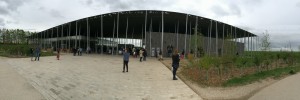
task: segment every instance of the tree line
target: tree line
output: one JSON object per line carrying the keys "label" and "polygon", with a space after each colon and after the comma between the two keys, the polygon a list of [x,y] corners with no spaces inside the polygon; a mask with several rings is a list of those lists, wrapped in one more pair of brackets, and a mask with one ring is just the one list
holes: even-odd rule
{"label": "tree line", "polygon": [[0,29],[0,43],[7,44],[26,44],[28,42],[27,39],[28,41],[27,37],[30,36],[30,35],[36,33],[34,32],[25,31],[21,29],[8,29],[2,28],[4,29]]}

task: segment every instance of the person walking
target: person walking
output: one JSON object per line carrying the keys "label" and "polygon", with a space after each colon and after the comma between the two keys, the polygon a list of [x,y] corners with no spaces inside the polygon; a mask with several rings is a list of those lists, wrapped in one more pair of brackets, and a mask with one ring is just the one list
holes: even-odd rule
{"label": "person walking", "polygon": [[135,48],[132,49],[133,53],[133,57],[135,57],[136,53],[135,49],[136,50]]}
{"label": "person walking", "polygon": [[180,59],[179,58],[178,52],[179,51],[175,50],[172,56],[172,67],[173,71],[172,69],[173,75],[173,80],[177,80],[176,75],[177,70],[179,66]]}
{"label": "person walking", "polygon": [[36,47],[35,52],[35,61],[38,60],[39,62],[40,52],[40,48],[38,47]]}
{"label": "person walking", "polygon": [[162,53],[161,49],[159,52],[159,60],[158,58],[159,62],[161,60],[163,60]]}
{"label": "person walking", "polygon": [[181,53],[181,57],[180,55],[181,59],[183,59],[185,58],[185,53],[184,48]]}
{"label": "person walking", "polygon": [[59,60],[60,56],[60,49],[58,49],[57,52],[57,60]]}
{"label": "person walking", "polygon": [[143,49],[144,53],[143,51],[143,60],[146,61],[147,53],[146,49]]}
{"label": "person walking", "polygon": [[33,61],[34,53],[34,49],[32,48],[30,48],[30,51],[31,61]]}
{"label": "person walking", "polygon": [[76,48],[73,48],[72,53],[73,51],[73,56],[76,56],[77,50]]}
{"label": "person walking", "polygon": [[140,49],[139,54],[140,58],[140,62],[142,62],[143,54],[144,53],[143,49]]}
{"label": "person walking", "polygon": [[79,48],[79,56],[82,56],[82,50],[83,52],[82,48]]}
{"label": "person walking", "polygon": [[80,48],[77,48],[77,54],[79,57],[80,53]]}
{"label": "person walking", "polygon": [[128,65],[130,53],[129,54],[126,48],[125,51],[123,54],[123,74],[125,71],[125,65],[126,67],[126,72],[128,72]]}

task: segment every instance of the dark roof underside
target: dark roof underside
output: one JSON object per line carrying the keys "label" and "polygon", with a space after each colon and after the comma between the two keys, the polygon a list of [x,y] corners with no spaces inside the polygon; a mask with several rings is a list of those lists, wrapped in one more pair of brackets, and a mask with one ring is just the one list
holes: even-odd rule
{"label": "dark roof underside", "polygon": [[[38,35],[49,37],[57,37],[57,31],[59,37],[68,35],[70,29],[70,36],[74,36],[76,33],[76,21],[77,23],[77,32],[86,37],[87,29],[87,18],[89,23],[90,31],[90,37],[101,37],[101,15],[103,20],[103,37],[113,37],[113,29],[115,29],[115,37],[117,32],[117,18],[119,13],[119,38],[124,38],[126,33],[127,18],[128,20],[128,37],[132,37],[131,35],[133,34],[133,38],[142,38],[142,31],[144,33],[146,12],[147,12],[147,26],[146,31],[149,32],[151,25],[151,19],[152,21],[152,32],[160,32],[161,28],[162,16],[163,11],[164,28],[164,32],[176,33],[176,28],[175,27],[179,26],[178,32],[181,34],[186,34],[186,19],[188,15],[187,33],[189,34],[191,29],[191,34],[194,34],[194,30],[196,21],[196,17],[198,17],[198,32],[202,33],[205,36],[209,36],[209,32],[211,29],[211,36],[216,38],[216,28],[217,26],[218,37],[222,39],[224,31],[225,37],[230,36],[239,38],[246,37],[252,37],[256,35],[236,27],[220,22],[206,18],[198,16],[187,14],[175,12],[164,11],[144,10],[139,11],[128,11],[116,12],[99,15],[93,16],[86,18],[81,19],[66,23],[46,30],[39,33],[43,33]],[[51,34],[53,30],[53,35]],[[115,24],[115,28],[114,27]]]}

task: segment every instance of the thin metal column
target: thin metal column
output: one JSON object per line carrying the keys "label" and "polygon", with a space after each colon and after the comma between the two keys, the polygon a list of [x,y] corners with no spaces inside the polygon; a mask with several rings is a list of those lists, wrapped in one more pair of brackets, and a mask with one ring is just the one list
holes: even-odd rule
{"label": "thin metal column", "polygon": [[215,32],[216,36],[216,42],[215,40],[216,44],[216,49],[215,47],[216,52],[216,56],[219,56],[218,49],[218,27],[217,26],[218,22],[216,21],[215,20],[216,24],[216,34]]}
{"label": "thin metal column", "polygon": [[53,50],[52,40],[54,39],[53,34],[53,27],[52,29],[51,40],[50,39],[51,46],[52,52]]}
{"label": "thin metal column", "polygon": [[235,50],[236,52],[234,53],[238,53],[238,47],[237,38],[236,27],[234,27],[235,29],[235,34],[234,32],[235,36],[234,38],[235,42],[234,40],[235,44]]}
{"label": "thin metal column", "polygon": [[118,45],[119,43],[119,36],[118,38],[119,32],[119,13],[118,11],[117,20],[117,52],[119,49]]}
{"label": "thin metal column", "polygon": [[162,10],[161,14],[162,12],[162,21],[161,26],[162,30],[162,34],[161,38],[162,36],[161,41],[161,51],[162,53],[160,54],[164,55],[163,51],[164,52],[163,46],[163,42],[164,30],[164,16],[163,18],[164,12]]}
{"label": "thin metal column", "polygon": [[76,35],[75,44],[74,48],[77,49],[78,34],[77,23],[79,21],[76,21]]}
{"label": "thin metal column", "polygon": [[[208,26],[208,30],[207,28],[208,31],[207,35],[208,33],[208,37],[205,39],[207,39],[206,43],[207,42],[206,48],[205,48],[207,55],[209,51],[209,43],[210,31],[210,23]],[[205,41],[204,38],[203,41]]]}
{"label": "thin metal column", "polygon": [[46,36],[46,31],[44,31],[43,34],[43,46],[44,50],[46,47],[46,43],[45,38],[46,40],[45,34]]}
{"label": "thin metal column", "polygon": [[248,45],[250,45],[249,41],[249,37],[250,37],[248,32],[248,38],[247,36],[248,40],[247,38],[248,43],[247,41],[248,49],[247,47],[249,53],[250,50],[250,46]]}
{"label": "thin metal column", "polygon": [[79,27],[79,33],[80,39],[78,40],[79,44],[79,48],[83,48],[81,46],[81,38],[82,40],[81,32],[81,24]]}
{"label": "thin metal column", "polygon": [[194,52],[194,57],[197,57],[197,52],[198,54],[197,48],[198,44],[197,46],[198,36],[198,18],[196,15],[195,27],[194,31],[195,37],[194,36],[195,40],[195,44],[193,45],[195,45]]}
{"label": "thin metal column", "polygon": [[62,47],[63,41],[64,40],[63,37],[63,29],[64,31],[63,26],[62,24],[61,38],[60,49],[64,48]]}
{"label": "thin metal column", "polygon": [[189,34],[190,32],[189,39],[189,50],[186,51],[189,51],[188,54],[190,53],[192,49],[191,48],[191,23],[190,21],[190,25],[189,29],[190,27]]}
{"label": "thin metal column", "polygon": [[143,28],[144,28],[142,24],[142,33],[141,31],[142,35],[141,39],[142,37],[140,44],[141,47],[143,47],[143,32],[144,32]]}
{"label": "thin metal column", "polygon": [[186,44],[187,40],[186,42],[187,34],[187,30],[188,18],[188,13],[186,16],[186,24],[185,37],[185,46],[184,51],[185,55],[184,53],[184,57],[185,59],[186,50],[187,52],[186,48]]}
{"label": "thin metal column", "polygon": [[[40,42],[42,47],[40,48],[43,49],[44,49],[44,44],[43,37],[44,33],[43,35],[44,32],[45,31],[41,32],[40,31],[40,36],[41,40],[40,38],[41,41]],[[17,42],[16,40],[15,42]]]}
{"label": "thin metal column", "polygon": [[128,17],[127,17],[126,30],[126,40],[124,41],[125,43],[125,49],[127,49],[127,45],[126,47],[127,43],[127,39],[128,27]]}
{"label": "thin metal column", "polygon": [[[244,43],[244,53],[246,50],[246,32],[244,30],[244,35],[243,39]],[[245,54],[246,53],[242,54],[245,55]]]}
{"label": "thin metal column", "polygon": [[178,19],[177,29],[177,33],[176,31],[177,37],[177,50],[179,50],[178,45],[178,40],[179,28],[179,21]]}
{"label": "thin metal column", "polygon": [[103,54],[103,15],[101,15],[101,39],[100,37],[101,45],[101,54]]}
{"label": "thin metal column", "polygon": [[115,30],[115,20],[114,20],[113,32],[113,36],[112,40],[113,40],[111,47],[112,45],[112,50],[111,54],[113,55],[114,47],[116,45],[113,44],[115,41],[115,36],[114,38]]}
{"label": "thin metal column", "polygon": [[86,40],[87,44],[86,42],[87,47],[86,45],[86,52],[89,47],[89,41],[88,43],[89,39],[89,23],[88,18],[86,18],[87,24],[87,31],[86,35],[88,36],[86,36],[87,42]]}
{"label": "thin metal column", "polygon": [[251,35],[250,39],[251,37],[251,43],[250,41],[251,45],[251,51],[250,49],[251,53],[250,52],[252,58],[253,55],[252,52],[253,54],[252,50],[253,52],[253,40],[252,42],[253,37]]}
{"label": "thin metal column", "polygon": [[71,36],[70,38],[71,32],[71,24],[70,22],[69,29],[69,36],[68,37],[69,41],[68,45],[69,44],[68,48],[69,48],[70,51],[71,49],[70,43],[71,45],[70,40]]}
{"label": "thin metal column", "polygon": [[132,37],[132,42],[134,45],[135,46],[136,45],[135,40],[133,37],[134,32],[134,28],[133,26]]}
{"label": "thin metal column", "polygon": [[225,36],[224,33],[225,29],[224,31],[225,24],[223,22],[223,33],[222,46],[222,56],[224,56],[224,40]]}
{"label": "thin metal column", "polygon": [[[152,38],[151,40],[152,36],[152,19],[151,17],[150,30],[149,28],[150,35],[149,33],[150,37],[149,35],[150,39],[149,37],[150,47],[150,51],[148,52],[153,53],[151,52],[152,48]],[[150,55],[152,55],[151,53]]]}
{"label": "thin metal column", "polygon": [[231,27],[230,38],[231,42],[230,40],[230,51],[229,49],[230,54],[233,54],[234,50],[233,41],[232,43],[233,39],[234,35],[233,37],[232,25]]}
{"label": "thin metal column", "polygon": [[[174,33],[177,33],[177,27],[176,29],[177,25],[175,21],[174,26]],[[173,44],[176,40],[174,39],[178,38],[174,35],[174,37],[172,37],[172,42]],[[173,45],[175,46],[177,44]],[[175,48],[176,47],[174,47],[174,48]]]}
{"label": "thin metal column", "polygon": [[59,31],[58,30],[59,26],[57,26],[57,33],[56,40],[57,38],[56,45],[56,52],[58,48],[58,39],[59,41],[58,37],[59,39],[58,35]]}
{"label": "thin metal column", "polygon": [[209,40],[209,49],[208,54],[210,57],[211,49],[212,49],[211,46],[212,42],[211,44],[212,32],[212,23],[213,25],[212,20],[210,20],[210,24],[211,22],[210,27],[210,31],[209,35],[210,33]]}
{"label": "thin metal column", "polygon": [[259,38],[257,34],[256,41],[256,51],[259,51]]}
{"label": "thin metal column", "polygon": [[47,30],[47,36],[46,34],[47,40],[47,46],[45,47],[50,48],[50,37],[51,39],[50,32],[49,33],[50,29]]}
{"label": "thin metal column", "polygon": [[99,54],[98,49],[98,45],[97,45],[99,41],[98,38],[99,40],[99,31],[97,27],[97,29],[96,38],[95,38],[97,42],[95,42],[95,48],[96,52],[95,50],[96,54]]}
{"label": "thin metal column", "polygon": [[[147,11],[146,9],[145,20],[145,29],[144,27],[145,31],[144,29],[145,39],[145,50],[146,48],[147,44],[146,40],[147,42],[147,37],[146,33],[147,29]],[[150,51],[149,49],[148,51]]]}

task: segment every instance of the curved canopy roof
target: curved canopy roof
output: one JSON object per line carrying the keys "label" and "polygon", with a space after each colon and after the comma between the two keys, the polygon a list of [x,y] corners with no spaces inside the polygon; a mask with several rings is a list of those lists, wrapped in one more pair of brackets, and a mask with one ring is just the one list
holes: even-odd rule
{"label": "curved canopy roof", "polygon": [[[175,33],[177,32],[181,34],[185,34],[187,30],[189,34],[190,30],[193,35],[195,26],[197,20],[198,26],[198,32],[202,33],[205,36],[209,36],[209,32],[211,31],[211,36],[216,38],[216,32],[218,32],[218,37],[221,38],[223,37],[223,31],[224,33],[224,37],[229,36],[238,38],[247,37],[252,37],[256,35],[237,27],[221,22],[207,18],[190,14],[175,12],[168,11],[148,10],[137,10],[133,11],[125,11],[108,13],[89,17],[80,19],[62,24],[48,29],[41,32],[37,35],[42,35],[48,37],[67,36],[72,36],[76,34],[76,28],[78,33],[79,33],[85,37],[88,31],[88,26],[90,30],[90,37],[100,37],[101,32],[103,33],[103,37],[113,37],[113,32],[117,33],[118,28],[118,33],[119,38],[125,37],[127,22],[128,18],[128,28],[127,32],[130,37],[137,38],[141,38],[142,34],[141,33],[145,31],[145,22],[146,24],[146,30],[148,33],[152,26],[152,32],[161,32],[162,14],[163,16],[164,32]],[[101,31],[101,24],[103,26],[103,30]],[[117,24],[118,20],[119,15],[119,24]],[[179,26],[179,29],[175,28]],[[77,28],[75,27],[77,23]]]}

